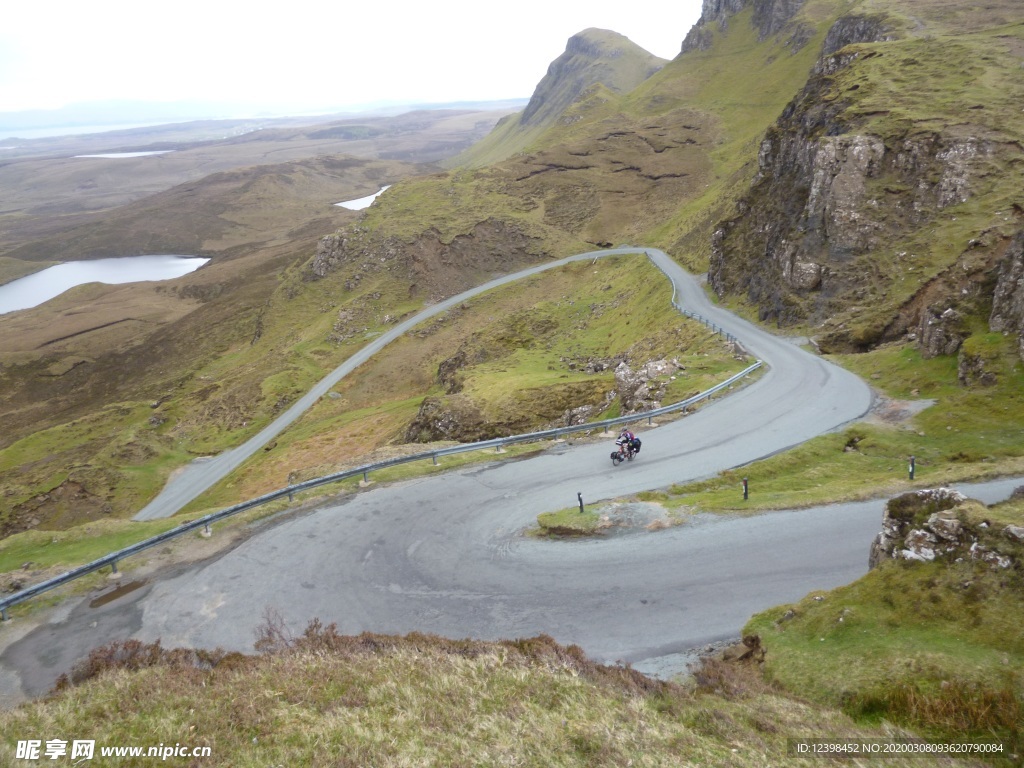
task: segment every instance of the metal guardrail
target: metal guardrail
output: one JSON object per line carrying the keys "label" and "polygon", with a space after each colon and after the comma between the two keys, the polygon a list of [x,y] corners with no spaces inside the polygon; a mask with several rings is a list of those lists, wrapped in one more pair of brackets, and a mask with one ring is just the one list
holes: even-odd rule
{"label": "metal guardrail", "polygon": [[[690,407],[729,387],[764,365],[759,361],[712,388],[680,402],[649,411],[605,420],[463,444],[360,466],[286,487],[180,525],[168,531],[107,555],[94,561],[0,599],[0,619],[7,621],[9,608],[34,597],[109,566],[116,574],[118,562],[182,535],[200,529],[208,529],[211,524],[286,496],[291,500],[294,494],[320,486],[362,475],[368,481],[369,473],[403,464],[431,458],[436,466],[439,457],[527,442],[533,442],[647,419],[650,425],[653,418]],[[730,341],[736,342],[735,337],[705,318],[684,308],[676,302],[675,282],[666,274],[673,286],[672,306],[688,318],[696,320]]]}
{"label": "metal guardrail", "polygon": [[0,599],[0,618],[6,622],[10,607],[109,566],[116,574],[118,562],[182,535],[200,529],[208,529],[210,525],[239,513],[285,497],[291,500],[294,494],[361,475],[367,481],[369,473],[412,462],[432,459],[435,465],[440,457],[522,443],[539,441],[647,419],[649,424],[656,417],[688,408],[728,388],[764,365],[759,360],[750,366],[710,389],[682,401],[649,411],[593,422],[462,444],[364,465],[289,486],[184,523],[168,531],[117,551],[84,565]]}
{"label": "metal guardrail", "polygon": [[[686,309],[676,301],[677,288],[675,283],[671,276],[660,267],[657,262],[652,259],[652,263],[666,276],[673,287],[673,293],[671,299],[671,305],[684,316],[702,323],[716,333],[722,336],[728,341],[736,343],[739,340],[732,334],[708,319],[699,314]],[[643,250],[650,260],[649,251]]]}

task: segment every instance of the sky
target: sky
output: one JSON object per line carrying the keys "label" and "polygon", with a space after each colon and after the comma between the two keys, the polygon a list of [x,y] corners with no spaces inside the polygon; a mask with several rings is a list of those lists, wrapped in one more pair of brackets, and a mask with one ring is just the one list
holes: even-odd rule
{"label": "sky", "polygon": [[387,101],[425,103],[529,97],[550,63],[562,53],[570,36],[590,26],[617,31],[657,56],[670,59],[678,54],[683,38],[701,14],[701,0],[521,0],[499,4],[446,0],[363,0],[291,0],[269,3],[228,0],[179,0],[173,3],[150,3],[137,0],[54,0],[6,3],[0,26],[0,113],[36,109],[54,109],[71,104],[120,99],[169,102],[186,100],[265,105],[269,109],[298,112]]}

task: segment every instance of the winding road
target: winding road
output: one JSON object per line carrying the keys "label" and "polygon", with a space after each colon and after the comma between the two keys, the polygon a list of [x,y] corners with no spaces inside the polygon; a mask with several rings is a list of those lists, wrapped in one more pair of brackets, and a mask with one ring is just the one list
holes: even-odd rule
{"label": "winding road", "polygon": [[[342,633],[420,631],[455,637],[490,639],[548,634],[561,642],[578,644],[596,660],[631,663],[640,670],[671,671],[669,659],[688,648],[735,635],[754,612],[856,579],[866,571],[869,543],[879,527],[882,500],[736,518],[702,516],[682,526],[657,532],[621,533],[601,540],[545,541],[522,536],[541,512],[575,505],[578,491],[588,503],[704,477],[768,456],[863,416],[871,408],[871,391],[858,377],[713,305],[693,278],[664,253],[649,248],[645,252],[675,284],[678,302],[735,335],[749,352],[769,364],[763,377],[682,419],[656,427],[637,426],[645,446],[637,461],[614,468],[607,458],[609,445],[562,443],[532,458],[485,464],[363,491],[305,513],[288,515],[231,550],[200,564],[187,566],[99,608],[69,605],[0,653],[0,688],[36,695],[92,645],[130,637],[178,645],[251,650],[255,630],[269,608],[299,631],[314,617],[337,624]],[[391,339],[382,336],[344,366],[352,370]],[[481,286],[473,294],[559,264],[553,263]],[[344,374],[336,372],[308,395],[315,401]],[[464,293],[428,310],[433,315],[468,297]],[[398,335],[425,318],[420,314],[391,330]],[[636,251],[624,249],[579,255],[575,260]]]}

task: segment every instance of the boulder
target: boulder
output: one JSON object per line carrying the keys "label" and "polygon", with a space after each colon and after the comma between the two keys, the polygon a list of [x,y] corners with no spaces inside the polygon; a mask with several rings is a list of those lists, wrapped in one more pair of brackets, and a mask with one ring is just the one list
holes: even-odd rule
{"label": "boulder", "polygon": [[1003,569],[1010,568],[1013,564],[1013,560],[1009,556],[1004,555],[974,541],[971,545],[968,551],[972,559],[980,560],[993,566]]}
{"label": "boulder", "polygon": [[907,560],[929,561],[934,560],[939,539],[929,531],[920,529],[913,529],[905,537],[903,543],[903,549],[899,551],[899,556]]}
{"label": "boulder", "polygon": [[998,381],[998,376],[994,368],[996,361],[987,356],[976,351],[969,351],[965,345],[960,347],[958,358],[958,381],[963,387],[982,386],[994,386]]}
{"label": "boulder", "polygon": [[934,535],[943,540],[951,542],[959,542],[963,533],[963,525],[956,515],[955,511],[951,510],[945,510],[932,514],[928,519],[926,526]]}
{"label": "boulder", "polygon": [[940,355],[949,355],[957,353],[969,333],[965,326],[962,316],[955,310],[951,308],[940,310],[933,308],[928,308],[923,312],[918,332],[919,343],[923,358],[933,358]]}

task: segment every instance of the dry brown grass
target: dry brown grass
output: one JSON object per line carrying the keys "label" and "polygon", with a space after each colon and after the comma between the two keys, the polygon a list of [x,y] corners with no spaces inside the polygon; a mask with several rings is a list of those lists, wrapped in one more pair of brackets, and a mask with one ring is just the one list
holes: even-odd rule
{"label": "dry brown grass", "polygon": [[[315,621],[297,635],[270,616],[258,638],[264,653],[258,656],[164,649],[159,644],[119,643],[97,650],[51,697],[0,714],[0,730],[18,739],[61,733],[87,734],[100,745],[164,743],[211,747],[211,764],[239,767],[275,765],[352,766],[602,766],[717,766],[820,765],[789,754],[790,739],[818,737],[860,739],[893,736],[891,729],[858,728],[838,712],[783,696],[760,680],[756,669],[708,665],[696,689],[647,677],[627,668],[595,664],[576,647],[559,645],[546,636],[486,643],[417,634],[399,637],[367,633],[349,638]],[[0,760],[13,761],[14,742],[0,743]],[[886,759],[886,767],[921,766],[920,760]],[[929,764],[964,765],[957,760],[939,760]]]}

